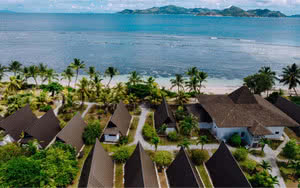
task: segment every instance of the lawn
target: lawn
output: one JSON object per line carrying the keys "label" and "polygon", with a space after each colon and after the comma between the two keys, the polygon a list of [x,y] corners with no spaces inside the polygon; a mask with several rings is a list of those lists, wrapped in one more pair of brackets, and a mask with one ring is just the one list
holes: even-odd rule
{"label": "lawn", "polygon": [[204,184],[206,188],[211,188],[213,187],[211,183],[210,182],[209,176],[208,175],[206,171],[204,166],[203,165],[199,165],[198,167],[197,165],[197,169]]}
{"label": "lawn", "polygon": [[283,141],[279,140],[270,140],[270,144],[268,145],[272,148],[270,149],[276,150],[280,145]]}
{"label": "lawn", "polygon": [[249,153],[257,157],[265,157],[265,153],[263,152],[262,154],[261,150],[250,150],[250,152]]}
{"label": "lawn", "polygon": [[132,143],[134,140],[134,136],[135,138],[136,130],[138,125],[139,119],[139,117],[133,117],[133,118],[130,129],[128,137],[128,143]]}
{"label": "lawn", "polygon": [[100,125],[102,129],[104,129],[111,116],[111,114],[109,113],[104,113],[103,109],[101,109],[99,105],[93,105],[89,110],[87,114],[85,115],[84,119],[87,123],[88,122],[92,120],[100,120]]}
{"label": "lawn", "polygon": [[149,112],[147,115],[147,117],[145,123],[146,124],[151,125],[149,126],[154,126],[154,113],[153,112]]}
{"label": "lawn", "polygon": [[292,168],[288,168],[286,163],[285,162],[281,162],[277,161],[277,164],[281,174],[285,182],[287,188],[288,187],[297,187],[298,185],[298,178],[300,178],[300,177],[293,176],[294,170]]}
{"label": "lawn", "polygon": [[299,143],[300,141],[300,137],[298,137],[295,133],[295,132],[290,129],[286,127],[285,129],[284,127],[284,131],[290,139],[294,139],[298,141]]}
{"label": "lawn", "polygon": [[124,187],[123,180],[123,164],[121,164],[115,163],[115,178],[114,187],[117,188]]}
{"label": "lawn", "polygon": [[[113,153],[117,151],[121,146],[119,146],[115,144],[107,144],[101,143],[101,144],[106,152],[111,153]],[[129,147],[131,153],[133,152],[136,147],[136,145],[131,145],[133,146],[127,146],[125,147]]]}
{"label": "lawn", "polygon": [[84,163],[90,152],[93,147],[93,145],[86,145],[83,150],[84,154],[84,156],[78,160],[78,165],[79,169],[80,169],[75,178],[73,181],[73,184],[67,187],[72,188],[77,188],[78,186],[79,181],[80,179],[81,171],[83,167]]}

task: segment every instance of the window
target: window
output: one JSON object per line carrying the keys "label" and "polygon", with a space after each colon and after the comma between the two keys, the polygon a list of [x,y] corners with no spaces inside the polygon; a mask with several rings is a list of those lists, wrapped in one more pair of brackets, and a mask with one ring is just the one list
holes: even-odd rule
{"label": "window", "polygon": [[241,137],[244,137],[245,135],[245,133],[243,131],[241,134]]}
{"label": "window", "polygon": [[109,136],[115,136],[117,135],[109,134]]}
{"label": "window", "polygon": [[276,131],[275,134],[279,134],[279,131]]}

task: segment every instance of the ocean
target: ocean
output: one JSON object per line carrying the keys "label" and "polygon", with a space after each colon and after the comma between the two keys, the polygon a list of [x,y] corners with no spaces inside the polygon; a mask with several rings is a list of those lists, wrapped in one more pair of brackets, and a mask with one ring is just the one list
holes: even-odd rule
{"label": "ocean", "polygon": [[242,80],[245,76],[255,73],[261,66],[269,66],[279,74],[284,66],[294,63],[300,63],[300,18],[247,18],[225,17],[200,17],[188,15],[131,15],[109,14],[0,14],[0,63],[6,65],[13,60],[19,61],[24,65],[38,64],[42,62],[60,72],[65,69],[74,58],[80,58],[89,66],[94,66],[102,72],[109,66],[115,66],[123,75],[135,70],[144,75],[149,75],[157,77],[170,77],[177,73],[183,73],[190,67],[195,66],[209,74],[211,79]]}

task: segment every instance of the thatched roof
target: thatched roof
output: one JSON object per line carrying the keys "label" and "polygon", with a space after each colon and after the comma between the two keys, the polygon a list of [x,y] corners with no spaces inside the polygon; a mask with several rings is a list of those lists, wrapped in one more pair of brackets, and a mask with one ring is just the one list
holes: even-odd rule
{"label": "thatched roof", "polygon": [[79,187],[113,187],[114,173],[114,164],[111,158],[105,150],[97,139],[95,144],[93,148],[85,162],[82,170],[78,188]]}
{"label": "thatched roof", "polygon": [[253,95],[245,90],[249,89],[244,86],[243,87],[234,92],[229,95],[202,95],[198,96],[199,103],[211,117],[218,127],[252,127],[257,122],[263,126],[268,127],[286,127],[284,126],[291,127],[298,126],[298,123],[296,122],[270,103],[258,95]]}
{"label": "thatched roof", "polygon": [[205,164],[208,171],[214,187],[251,187],[251,186],[247,179],[240,168],[237,162],[234,158],[224,142],[222,142],[219,147],[218,149],[213,155]]}
{"label": "thatched roof", "polygon": [[300,124],[300,106],[282,97],[278,97],[274,105],[286,114],[293,119],[299,124]]}
{"label": "thatched roof", "polygon": [[[48,146],[49,144],[55,137],[59,132],[61,130],[60,125],[60,123],[58,119],[55,115],[52,109],[51,109],[39,119],[35,121],[31,127],[26,130],[25,131],[28,137],[32,137],[32,139],[36,139],[38,140],[40,145],[44,148]],[[23,144],[24,142],[23,141],[29,140],[25,138],[26,139],[21,141]]]}
{"label": "thatched roof", "polygon": [[76,150],[78,152],[80,151],[84,144],[82,137],[82,135],[86,126],[86,124],[82,118],[80,113],[78,112],[57,135],[57,139],[64,142],[64,143],[72,145]]}
{"label": "thatched roof", "polygon": [[125,182],[124,186],[127,187],[159,187],[156,171],[154,164],[151,159],[144,150],[141,144],[139,143],[138,143],[135,150],[131,156],[128,160],[125,165]]}
{"label": "thatched roof", "polygon": [[181,148],[175,159],[169,167],[167,168],[166,173],[170,187],[204,187],[203,183],[200,178],[198,173],[185,150]]}
{"label": "thatched roof", "polygon": [[5,132],[11,136],[15,141],[18,141],[19,140],[22,133],[23,132],[27,129],[33,125],[33,124],[37,119],[37,118],[33,113],[29,105],[26,105],[26,106],[20,109],[13,114],[9,116],[1,121],[0,122],[0,128],[5,130]]}
{"label": "thatched roof", "polygon": [[255,122],[252,127],[249,127],[248,130],[253,136],[259,136],[272,135],[273,133],[268,129],[262,125],[257,122]]}
{"label": "thatched roof", "polygon": [[[132,118],[128,110],[122,101],[117,105],[117,107],[108,124],[113,124],[119,131],[122,135],[122,136],[126,136],[127,133],[129,129],[131,121],[131,117]],[[103,132],[106,133],[106,131]]]}
{"label": "thatched roof", "polygon": [[162,102],[158,107],[154,114],[155,126],[156,129],[158,129],[164,124],[165,124],[169,127],[167,128],[176,128],[176,121],[172,112],[169,106],[164,98],[163,98]]}

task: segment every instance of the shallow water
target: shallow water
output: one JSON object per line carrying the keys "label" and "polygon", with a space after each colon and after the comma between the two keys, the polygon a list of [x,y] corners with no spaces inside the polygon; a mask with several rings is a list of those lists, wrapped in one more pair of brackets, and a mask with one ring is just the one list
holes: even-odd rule
{"label": "shallow water", "polygon": [[43,62],[61,72],[75,57],[84,60],[88,66],[93,65],[103,72],[106,67],[111,66],[117,67],[123,75],[135,70],[146,75],[169,77],[177,73],[183,73],[188,67],[195,66],[207,72],[212,78],[225,79],[235,79],[239,80],[246,76],[255,72],[262,66],[270,66],[280,74],[282,67],[295,62],[300,64],[300,18],[244,18],[222,17],[201,17],[181,15],[134,15],[100,14],[91,15],[81,14],[0,14],[0,64],[7,64],[12,60],[17,60],[26,65]]}

